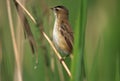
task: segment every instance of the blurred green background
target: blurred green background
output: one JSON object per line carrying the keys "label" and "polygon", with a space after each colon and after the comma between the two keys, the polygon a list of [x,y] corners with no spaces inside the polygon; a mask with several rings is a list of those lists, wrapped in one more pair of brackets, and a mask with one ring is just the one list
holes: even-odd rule
{"label": "blurred green background", "polygon": [[[75,66],[80,65],[78,64],[82,65],[80,60],[73,59],[73,62],[70,61],[69,57],[65,59],[65,61],[72,73],[74,78],[72,81],[120,81],[120,0],[65,0],[20,0],[20,1],[27,9],[37,21],[41,23],[43,27],[46,34],[52,39],[52,31],[54,23],[54,16],[50,8],[55,6],[58,5],[63,5],[68,8],[69,12],[69,19],[71,26],[74,31],[75,35],[74,34],[76,44],[75,46],[74,53],[76,53],[72,56],[84,58],[84,66],[79,66],[84,68],[84,72],[81,72],[81,70]],[[38,47],[38,65],[35,64],[36,57],[32,53],[27,37],[25,38],[24,34],[23,27],[18,16],[18,14],[13,1],[14,0],[10,0],[11,4],[12,16],[15,33],[17,43],[19,47],[18,46],[19,51],[19,55],[21,65],[22,81],[71,81],[69,77],[63,67],[58,60],[46,39],[41,35],[39,27],[36,26],[26,14],[26,16],[29,22],[33,34]],[[12,41],[8,16],[6,0],[0,0],[0,81],[16,81],[16,69],[15,65],[16,65],[13,46]],[[80,79],[79,79],[83,73],[85,73],[85,74],[84,78]],[[88,10],[84,12],[86,13],[81,14],[83,10]],[[84,44],[80,43],[82,40]],[[79,78],[75,79],[75,77],[79,77]],[[85,7],[83,3],[87,4],[85,5]],[[82,24],[80,23],[84,24],[86,25],[80,25]],[[80,72],[80,74],[78,74],[76,73]],[[37,67],[36,69],[34,68]],[[76,70],[75,67],[77,68]]]}

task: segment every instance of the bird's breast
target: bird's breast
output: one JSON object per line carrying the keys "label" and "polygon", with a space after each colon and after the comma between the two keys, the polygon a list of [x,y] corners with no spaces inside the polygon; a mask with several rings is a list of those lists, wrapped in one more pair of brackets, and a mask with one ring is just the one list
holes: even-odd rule
{"label": "bird's breast", "polygon": [[65,40],[61,33],[59,28],[61,27],[59,27],[60,25],[56,23],[58,22],[55,22],[53,32],[53,41],[56,48],[60,51],[66,54],[70,53],[69,52],[68,48],[69,50],[69,47],[67,45]]}

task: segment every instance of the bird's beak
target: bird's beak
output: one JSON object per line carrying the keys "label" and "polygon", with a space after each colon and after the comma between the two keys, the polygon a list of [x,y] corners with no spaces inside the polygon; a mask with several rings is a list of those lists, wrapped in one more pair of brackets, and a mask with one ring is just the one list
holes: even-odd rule
{"label": "bird's beak", "polygon": [[54,10],[54,8],[49,8],[52,10]]}

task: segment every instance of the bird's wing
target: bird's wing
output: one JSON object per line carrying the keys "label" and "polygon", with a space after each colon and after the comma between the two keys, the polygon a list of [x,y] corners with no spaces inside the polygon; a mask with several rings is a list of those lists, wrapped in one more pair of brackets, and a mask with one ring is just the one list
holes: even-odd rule
{"label": "bird's wing", "polygon": [[62,35],[63,35],[65,40],[67,44],[70,48],[71,49],[73,49],[73,42],[74,38],[73,37],[73,33],[71,28],[69,24],[70,23],[64,22],[61,23],[60,31]]}

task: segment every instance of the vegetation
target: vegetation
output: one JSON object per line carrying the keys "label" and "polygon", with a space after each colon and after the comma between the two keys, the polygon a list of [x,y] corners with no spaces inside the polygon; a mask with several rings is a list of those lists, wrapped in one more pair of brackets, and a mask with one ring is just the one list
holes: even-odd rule
{"label": "vegetation", "polygon": [[[120,26],[120,22],[119,24],[120,18],[120,0],[110,0],[112,1],[104,0],[17,0],[22,4],[24,8],[22,8],[19,3],[15,4],[15,0],[0,0],[0,57],[0,81],[120,81]],[[54,51],[55,51],[48,40],[43,33],[43,32],[48,36],[51,41],[52,39],[52,31],[54,23],[54,17],[52,11],[49,9],[57,5],[63,5],[68,8],[69,12],[69,18],[71,26],[74,31],[74,44],[73,59],[67,57],[64,61],[70,71],[71,77],[68,73],[64,67],[66,67],[59,61],[58,57]],[[30,27],[32,35],[27,32],[28,28],[26,31],[25,27]],[[31,16],[26,13],[25,8]],[[31,41],[32,43],[34,48],[31,48]],[[33,17],[34,19],[30,18]]]}

